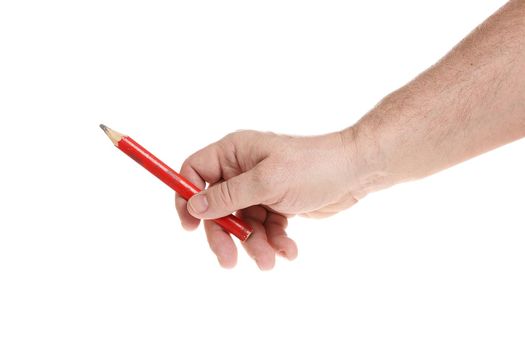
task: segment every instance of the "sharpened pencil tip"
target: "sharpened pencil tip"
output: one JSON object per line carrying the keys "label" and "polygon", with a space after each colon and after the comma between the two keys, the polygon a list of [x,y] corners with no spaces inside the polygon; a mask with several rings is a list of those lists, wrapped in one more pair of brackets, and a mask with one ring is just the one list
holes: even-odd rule
{"label": "sharpened pencil tip", "polygon": [[117,146],[118,142],[124,137],[124,135],[108,127],[103,124],[99,124],[100,127],[110,139],[112,141],[115,146]]}

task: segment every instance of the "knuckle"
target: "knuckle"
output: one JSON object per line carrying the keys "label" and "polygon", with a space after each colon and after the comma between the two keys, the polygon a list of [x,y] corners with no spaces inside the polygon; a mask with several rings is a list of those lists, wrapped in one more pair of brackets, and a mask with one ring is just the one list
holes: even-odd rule
{"label": "knuckle", "polygon": [[184,161],[181,166],[181,172],[186,172],[191,169],[195,168],[199,162],[199,161],[202,156],[202,150],[199,150],[187,157]]}
{"label": "knuckle", "polygon": [[181,168],[181,173],[185,173],[191,166],[191,156],[190,156],[182,163]]}
{"label": "knuckle", "polygon": [[259,132],[254,130],[243,129],[239,129],[226,135],[224,139],[231,140],[229,141],[237,142],[241,140],[249,139],[259,134]]}
{"label": "knuckle", "polygon": [[228,208],[232,208],[234,203],[234,193],[232,193],[233,187],[232,185],[231,187],[231,181],[223,181],[217,185],[217,201],[223,205]]}

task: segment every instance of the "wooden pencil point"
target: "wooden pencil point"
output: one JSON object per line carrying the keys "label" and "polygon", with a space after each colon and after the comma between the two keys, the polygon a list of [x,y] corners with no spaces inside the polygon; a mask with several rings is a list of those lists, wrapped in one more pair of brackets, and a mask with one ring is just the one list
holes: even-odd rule
{"label": "wooden pencil point", "polygon": [[118,146],[118,142],[124,137],[124,135],[108,127],[103,124],[99,124],[100,127],[106,134],[115,146]]}

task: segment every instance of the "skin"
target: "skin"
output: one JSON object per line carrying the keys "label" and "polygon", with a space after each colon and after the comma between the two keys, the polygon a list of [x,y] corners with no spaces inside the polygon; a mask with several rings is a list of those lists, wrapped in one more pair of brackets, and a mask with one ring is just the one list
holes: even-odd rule
{"label": "skin", "polygon": [[[183,164],[180,173],[202,189],[209,185],[207,189],[187,201],[177,196],[176,207],[184,229],[194,230],[202,219],[212,219],[236,212],[253,226],[256,231],[242,245],[262,271],[273,268],[277,254],[292,260],[297,257],[297,245],[286,234],[287,219],[296,214],[314,218],[327,217],[348,208],[370,193],[403,182],[425,177],[480,154],[525,136],[525,0],[510,1],[478,27],[438,62],[403,87],[387,96],[354,125],[346,129],[328,134],[308,137],[299,137],[252,131],[235,132],[193,154]],[[237,250],[232,238],[212,221],[205,220],[204,225],[210,247],[223,267],[230,268],[236,264]]]}

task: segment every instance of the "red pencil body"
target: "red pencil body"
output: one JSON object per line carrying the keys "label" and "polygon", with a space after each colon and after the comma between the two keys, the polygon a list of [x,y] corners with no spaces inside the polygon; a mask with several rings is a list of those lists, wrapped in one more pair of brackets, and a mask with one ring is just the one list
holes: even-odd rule
{"label": "red pencil body", "polygon": [[[164,163],[135,141],[128,136],[123,136],[116,144],[117,147],[174,190],[185,199],[187,200],[192,196],[201,191],[200,189]],[[249,225],[234,215],[227,216],[213,220],[227,231],[238,237],[241,241],[245,241],[249,237],[253,230]]]}

